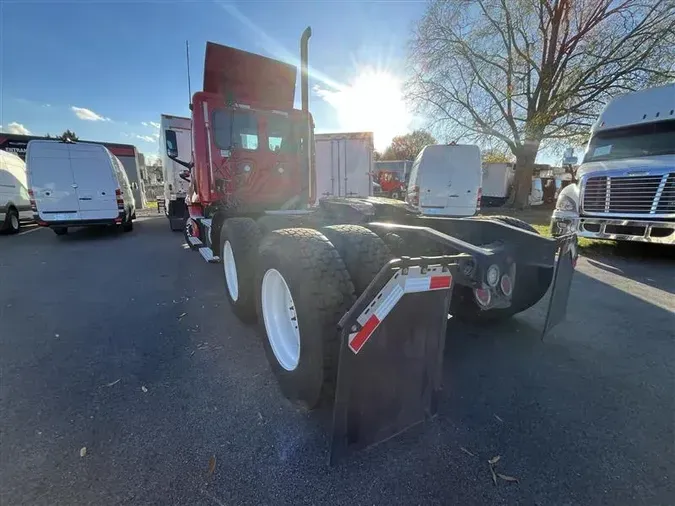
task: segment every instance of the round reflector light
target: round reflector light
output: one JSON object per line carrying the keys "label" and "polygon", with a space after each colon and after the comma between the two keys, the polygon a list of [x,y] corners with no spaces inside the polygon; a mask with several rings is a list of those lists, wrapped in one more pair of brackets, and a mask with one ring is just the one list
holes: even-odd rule
{"label": "round reflector light", "polygon": [[485,288],[475,288],[474,293],[475,297],[479,304],[484,307],[488,307],[491,301],[491,294],[489,289]]}
{"label": "round reflector light", "polygon": [[501,277],[500,287],[503,293],[507,296],[511,296],[513,287],[512,284],[511,278],[507,275],[506,274]]}
{"label": "round reflector light", "polygon": [[488,268],[486,276],[487,282],[489,286],[494,287],[498,285],[500,272],[498,265],[493,264]]}

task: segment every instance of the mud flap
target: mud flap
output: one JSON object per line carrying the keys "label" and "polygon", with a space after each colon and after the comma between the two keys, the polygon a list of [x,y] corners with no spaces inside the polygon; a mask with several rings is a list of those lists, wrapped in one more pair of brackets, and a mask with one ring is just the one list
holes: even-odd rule
{"label": "mud flap", "polygon": [[567,307],[577,256],[577,238],[576,234],[570,234],[557,238],[558,250],[551,290],[551,294],[544,327],[541,337],[542,341],[550,330],[564,320],[567,312]]}
{"label": "mud flap", "polygon": [[457,271],[457,257],[446,256],[395,260],[383,268],[349,312],[340,320],[341,344],[329,461],[331,465],[353,452],[384,441],[435,415],[441,383],[444,345],[453,280]]}

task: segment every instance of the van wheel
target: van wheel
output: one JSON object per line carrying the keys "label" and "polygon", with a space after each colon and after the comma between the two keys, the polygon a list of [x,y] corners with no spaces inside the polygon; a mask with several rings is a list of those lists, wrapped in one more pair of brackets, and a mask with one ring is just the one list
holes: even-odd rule
{"label": "van wheel", "polygon": [[313,229],[294,228],[275,231],[265,236],[260,245],[256,284],[257,306],[260,331],[268,360],[285,396],[291,400],[309,409],[316,407],[320,402],[333,400],[340,347],[337,323],[355,301],[354,287],[346,267],[336,250],[323,234]]}
{"label": "van wheel", "polygon": [[68,228],[66,227],[56,227],[52,229],[56,235],[66,235],[68,232]]}
{"label": "van wheel", "polygon": [[220,255],[223,266],[226,296],[235,315],[241,320],[248,323],[255,321],[256,317],[254,284],[256,261],[261,234],[256,222],[250,218],[231,218],[224,221],[220,235]]}
{"label": "van wheel", "polygon": [[4,223],[1,232],[8,234],[15,234],[19,232],[20,228],[20,223],[18,211],[14,208],[10,208],[6,214]]}

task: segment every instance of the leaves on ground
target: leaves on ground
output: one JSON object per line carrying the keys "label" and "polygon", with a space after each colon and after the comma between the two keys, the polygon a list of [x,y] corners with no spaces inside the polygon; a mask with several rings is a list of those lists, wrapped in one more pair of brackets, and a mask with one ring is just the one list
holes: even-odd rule
{"label": "leaves on ground", "polygon": [[188,314],[185,312],[181,313],[178,317],[178,320],[180,320]]}
{"label": "leaves on ground", "polygon": [[470,451],[464,447],[460,447],[460,450],[469,455],[473,457],[475,457],[475,454],[474,454]]}
{"label": "leaves on ground", "polygon": [[497,473],[497,476],[503,480],[509,482],[514,482],[518,483],[519,481],[517,478],[499,473]]}
{"label": "leaves on ground", "polygon": [[494,414],[495,419],[499,421],[501,423],[503,423],[503,419],[501,418],[496,414]]}
{"label": "leaves on ground", "polygon": [[501,458],[500,455],[496,455],[498,456],[492,457],[492,458],[488,460],[488,462],[491,466],[496,464],[500,459]]}
{"label": "leaves on ground", "polygon": [[80,450],[79,455],[80,453],[80,457],[85,457],[87,453],[87,449],[86,447],[82,447]]}
{"label": "leaves on ground", "polygon": [[145,393],[149,392],[148,391],[148,389],[143,385],[142,387],[141,385],[141,390]]}
{"label": "leaves on ground", "polygon": [[208,468],[207,472],[207,476],[211,476],[214,472],[216,467],[216,459],[215,455],[212,455],[209,460]]}
{"label": "leaves on ground", "polygon": [[112,382],[108,383],[104,386],[109,387],[113,386],[121,381],[122,380],[118,378],[118,379]]}
{"label": "leaves on ground", "polygon": [[496,475],[492,464],[489,464],[489,467],[494,485],[497,486],[497,477]]}

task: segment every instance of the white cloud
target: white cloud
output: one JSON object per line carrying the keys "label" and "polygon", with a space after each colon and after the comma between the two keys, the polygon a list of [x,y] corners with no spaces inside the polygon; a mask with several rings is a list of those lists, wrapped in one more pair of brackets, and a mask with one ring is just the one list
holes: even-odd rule
{"label": "white cloud", "polygon": [[158,134],[154,134],[150,136],[148,135],[137,135],[135,136],[136,138],[149,143],[156,143],[159,137],[159,135]]}
{"label": "white cloud", "polygon": [[146,126],[146,127],[150,125],[146,122],[141,122],[141,125]]}
{"label": "white cloud", "polygon": [[22,124],[16,122],[12,122],[7,125],[7,132],[12,134],[27,135],[31,135],[31,131]]}
{"label": "white cloud", "polygon": [[71,109],[79,119],[90,121],[110,121],[110,119],[102,116],[89,109],[73,106],[71,106]]}
{"label": "white cloud", "polygon": [[144,154],[146,166],[151,165],[153,164],[159,160],[159,156],[156,154],[151,154],[153,153],[149,154]]}
{"label": "white cloud", "polygon": [[158,129],[160,128],[160,124],[156,122],[150,122],[150,125],[155,128]]}

